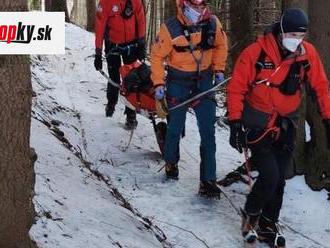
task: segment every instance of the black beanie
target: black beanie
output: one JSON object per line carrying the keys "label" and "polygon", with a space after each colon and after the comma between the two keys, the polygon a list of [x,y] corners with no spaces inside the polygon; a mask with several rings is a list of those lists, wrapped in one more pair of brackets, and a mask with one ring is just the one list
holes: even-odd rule
{"label": "black beanie", "polygon": [[308,18],[306,14],[303,10],[296,8],[290,8],[286,10],[285,10],[281,18],[281,23],[283,30],[284,33],[293,32],[307,32],[308,24]]}

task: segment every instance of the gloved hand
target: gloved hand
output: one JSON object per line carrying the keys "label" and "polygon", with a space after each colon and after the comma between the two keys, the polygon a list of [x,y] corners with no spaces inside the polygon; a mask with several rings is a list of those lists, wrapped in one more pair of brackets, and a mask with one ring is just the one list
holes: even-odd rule
{"label": "gloved hand", "polygon": [[155,89],[155,95],[154,95],[156,100],[160,100],[159,101],[165,98],[165,91],[164,86],[160,85],[161,86],[157,86]]}
{"label": "gloved hand", "polygon": [[326,119],[328,120],[324,120],[325,129],[326,129],[327,144],[327,148],[330,149],[330,119]]}
{"label": "gloved hand", "polygon": [[94,62],[94,66],[97,71],[100,70],[102,70],[103,63],[102,60],[102,50],[98,49],[96,49],[95,57]]}
{"label": "gloved hand", "polygon": [[230,128],[230,145],[241,153],[243,152],[243,147],[245,147],[245,134],[243,128],[243,126],[241,120],[235,120],[229,122]]}
{"label": "gloved hand", "polygon": [[214,85],[218,85],[222,83],[221,82],[225,80],[224,75],[224,73],[222,72],[219,72],[215,73]]}
{"label": "gloved hand", "polygon": [[162,119],[166,118],[167,114],[168,114],[168,110],[167,103],[165,97],[165,90],[163,85],[160,85],[155,88],[155,94],[154,94],[156,102],[156,112],[158,117]]}

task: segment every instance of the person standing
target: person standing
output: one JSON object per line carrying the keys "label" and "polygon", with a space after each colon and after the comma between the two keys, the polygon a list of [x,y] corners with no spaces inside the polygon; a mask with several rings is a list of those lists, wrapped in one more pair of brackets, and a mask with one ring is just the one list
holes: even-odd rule
{"label": "person standing", "polygon": [[[143,1],[141,0],[100,0],[96,11],[95,34],[95,56],[94,65],[97,70],[102,70],[102,65],[103,41],[105,48],[105,52],[108,68],[110,78],[116,83],[120,84],[120,78],[119,69],[123,60],[123,64],[130,64],[137,60],[145,60],[145,44],[146,22]],[[109,83],[108,82],[107,91],[107,96],[108,102],[105,111],[106,117],[112,117],[118,100],[118,89]],[[125,108],[126,120],[126,128],[131,129],[137,127],[136,112],[127,107]]]}
{"label": "person standing", "polygon": [[242,214],[243,218],[242,233],[245,240],[249,243],[255,243],[258,238],[276,247],[285,247],[285,239],[278,227],[278,221],[282,205],[285,183],[285,171],[292,159],[298,116],[298,110],[302,97],[302,88],[306,83],[311,90],[315,92],[321,115],[324,121],[329,145],[330,145],[330,106],[329,83],[318,53],[312,44],[304,40],[308,27],[308,16],[300,9],[293,8],[285,10],[279,22],[274,24],[271,29],[243,51],[239,57],[234,68],[233,75],[227,89],[227,99],[230,128],[230,145],[240,152],[248,147],[252,153],[259,175],[248,196]]}
{"label": "person standing", "polygon": [[[151,78],[154,84],[156,101],[167,102],[169,109],[197,94],[206,91],[224,80],[224,73],[227,56],[227,38],[220,22],[216,16],[212,15],[204,0],[177,0],[177,15],[167,20],[161,27],[155,43],[152,48],[151,57]],[[201,159],[200,166],[200,183],[199,194],[214,197],[220,196],[220,190],[216,184],[216,162],[215,155],[216,151],[215,136],[216,106],[214,96],[207,96],[192,104],[196,115],[199,131],[201,137],[200,152]],[[179,145],[181,135],[184,129],[187,111],[189,106],[183,106],[169,112],[168,121],[168,127],[165,142],[164,156],[165,164],[165,171],[167,178],[178,179],[179,172],[178,163],[180,158]],[[167,67],[167,75],[165,83],[165,63]]]}

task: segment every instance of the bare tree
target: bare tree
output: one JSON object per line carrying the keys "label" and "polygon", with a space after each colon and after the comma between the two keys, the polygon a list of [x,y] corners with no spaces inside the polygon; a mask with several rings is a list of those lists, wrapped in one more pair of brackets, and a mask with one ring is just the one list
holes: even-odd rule
{"label": "bare tree", "polygon": [[41,10],[41,1],[39,0],[28,0],[28,4],[29,10]]}
{"label": "bare tree", "polygon": [[95,13],[96,1],[94,0],[87,0],[86,6],[87,14],[87,20],[86,29],[89,31],[94,31],[95,21],[95,17],[96,11]]}
{"label": "bare tree", "polygon": [[[31,102],[32,94],[30,65],[28,56],[0,56],[0,130],[0,178],[0,217],[1,221],[0,230],[0,247],[13,248],[24,248],[35,247],[34,243],[31,242],[29,236],[29,230],[34,220],[35,213],[32,201],[35,178],[29,140],[30,140]],[[27,0],[2,0],[0,3],[0,11],[27,11]]]}
{"label": "bare tree", "polygon": [[65,20],[66,22],[70,22],[70,20],[67,7],[67,1],[65,0],[45,0],[45,10],[48,11],[52,11],[57,12],[55,11],[61,12],[65,12]]}
{"label": "bare tree", "polygon": [[301,8],[305,11],[307,12],[308,10],[308,0],[283,0],[283,9],[295,7],[293,8]]}
{"label": "bare tree", "polygon": [[87,1],[89,0],[76,0],[72,1],[74,2],[70,17],[70,20],[74,23],[85,28],[87,27],[87,18],[88,20],[87,13]]}
{"label": "bare tree", "polygon": [[171,17],[176,15],[176,4],[175,0],[165,0],[164,14],[164,18],[165,20]]}

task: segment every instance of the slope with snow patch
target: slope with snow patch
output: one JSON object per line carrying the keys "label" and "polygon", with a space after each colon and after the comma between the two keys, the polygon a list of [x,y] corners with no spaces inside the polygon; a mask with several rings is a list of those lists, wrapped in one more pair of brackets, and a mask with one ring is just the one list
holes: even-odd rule
{"label": "slope with snow patch", "polygon": [[[71,150],[75,151],[85,160],[90,162],[89,166],[104,177],[109,179],[112,185],[117,188],[127,201],[162,230],[173,247],[212,247],[235,248],[243,245],[240,233],[240,219],[226,199],[216,200],[204,199],[197,195],[199,180],[199,137],[195,119],[191,114],[187,114],[186,137],[181,141],[180,181],[165,181],[163,172],[158,172],[163,164],[155,139],[150,121],[142,116],[138,117],[139,125],[134,134],[131,145],[127,150],[123,151],[129,138],[129,132],[122,128],[125,120],[123,104],[118,104],[116,114],[110,120],[104,117],[105,90],[106,84],[104,80],[93,68],[93,35],[77,27],[67,24],[67,33],[66,56],[33,57],[34,88],[37,94],[34,109],[34,117],[42,121],[54,119],[56,126],[54,132],[65,137],[62,141],[72,145]],[[298,234],[289,229],[285,229],[289,247],[329,247],[330,239],[330,204],[326,200],[326,192],[313,192],[307,188],[301,177],[289,181],[286,190],[282,219],[291,227],[302,233]],[[112,209],[112,201],[90,203],[90,209],[85,206],[93,217],[88,230],[82,231],[80,225],[87,225],[77,217],[74,209],[79,209],[80,199],[85,195],[84,190],[95,187],[94,183],[85,184],[73,179],[72,186],[76,198],[69,206],[63,207],[56,203],[52,204],[46,199],[36,197],[41,209],[47,207],[48,211],[56,212],[60,208],[59,216],[73,216],[72,220],[66,219],[66,225],[70,226],[69,231],[75,233],[75,242],[92,242],[84,247],[109,247],[107,246],[96,246],[100,229],[107,225],[110,236],[112,235],[111,225],[117,225],[117,220],[112,220],[111,214],[104,213],[107,207]],[[37,166],[37,195],[41,194],[47,184],[42,173],[46,174],[50,181],[61,185],[61,178],[80,177],[75,173],[66,173],[62,176],[47,170],[50,165],[48,160],[59,169],[68,167],[65,159],[57,160],[59,148],[50,143],[47,149],[49,134],[40,125],[34,122],[32,137],[33,144],[41,156]],[[242,157],[228,145],[228,130],[217,127],[217,148],[218,178],[222,177],[242,162]],[[125,247],[151,247],[155,244],[161,245],[150,232],[145,244],[140,243],[133,230],[129,229],[126,235],[119,235],[114,239],[121,243],[125,240],[137,240],[134,246],[126,243]],[[236,206],[243,206],[248,189],[245,185],[236,184],[226,189]],[[47,231],[54,234],[53,240],[54,244],[60,240],[63,232],[56,221],[51,221],[52,225]],[[43,242],[40,220],[33,230],[34,237]],[[44,193],[44,198],[61,196],[55,194],[50,190]],[[314,211],[319,208],[318,217],[314,217]],[[303,234],[315,240],[304,239]],[[98,212],[99,204],[104,211]],[[98,197],[99,193],[95,192],[94,197]],[[74,163],[75,168],[79,168],[78,164]],[[40,141],[46,138],[45,144]],[[64,189],[70,189],[69,184]],[[316,203],[311,205],[310,200]],[[77,230],[73,228],[76,224]]]}

